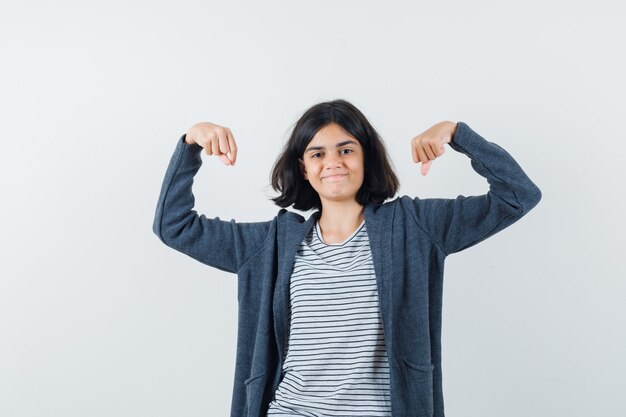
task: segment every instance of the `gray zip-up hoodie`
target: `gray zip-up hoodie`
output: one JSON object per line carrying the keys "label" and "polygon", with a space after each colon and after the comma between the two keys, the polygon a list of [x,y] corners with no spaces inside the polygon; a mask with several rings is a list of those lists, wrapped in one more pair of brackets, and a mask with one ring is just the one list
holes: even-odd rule
{"label": "gray zip-up hoodie", "polygon": [[[378,286],[379,302],[389,363],[392,417],[444,417],[441,359],[442,296],[444,261],[448,255],[472,246],[511,225],[531,210],[541,200],[541,192],[507,151],[483,138],[463,122],[459,122],[449,147],[468,156],[474,170],[489,181],[489,190],[486,194],[468,197],[460,195],[454,199],[409,197],[405,195],[383,204],[365,206],[365,219]],[[319,216],[317,210],[308,219],[282,208],[271,221],[245,223],[209,218],[194,211],[193,179],[202,164],[200,145],[186,145],[184,134],[178,141],[166,171],[155,213],[153,231],[166,245],[212,267],[238,274],[238,333],[231,417],[264,417],[281,379],[288,330],[289,284],[296,250]]]}

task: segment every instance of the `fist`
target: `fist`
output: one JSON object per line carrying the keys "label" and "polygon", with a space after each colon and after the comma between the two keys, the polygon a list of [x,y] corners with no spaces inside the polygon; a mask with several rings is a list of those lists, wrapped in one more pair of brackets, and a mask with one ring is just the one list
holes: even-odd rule
{"label": "fist", "polygon": [[227,166],[231,166],[235,164],[237,153],[237,148],[234,136],[229,128],[206,122],[200,122],[195,124],[187,131],[185,143],[190,144],[195,143],[202,147],[207,155],[213,155],[218,156],[221,161]]}
{"label": "fist", "polygon": [[421,170],[421,175],[427,175],[433,160],[445,153],[444,144],[450,143],[456,131],[457,123],[449,121],[443,121],[434,125],[425,131],[414,137],[411,142],[411,150],[414,163],[422,163]]}

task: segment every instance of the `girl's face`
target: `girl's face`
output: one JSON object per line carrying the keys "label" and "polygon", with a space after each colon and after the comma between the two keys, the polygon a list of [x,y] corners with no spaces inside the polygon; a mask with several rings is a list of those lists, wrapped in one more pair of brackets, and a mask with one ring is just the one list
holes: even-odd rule
{"label": "girl's face", "polygon": [[364,176],[364,155],[362,147],[358,140],[352,136],[339,125],[335,123],[331,123],[320,129],[308,144],[300,161],[301,170],[304,177],[319,195],[323,205],[327,201],[355,201],[356,195],[363,182]]}

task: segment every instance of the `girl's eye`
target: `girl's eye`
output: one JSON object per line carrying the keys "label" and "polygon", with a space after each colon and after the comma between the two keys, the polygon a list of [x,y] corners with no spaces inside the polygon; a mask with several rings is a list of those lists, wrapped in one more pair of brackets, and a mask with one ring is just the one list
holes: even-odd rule
{"label": "girl's eye", "polygon": [[[344,148],[339,151],[341,153],[345,151],[348,151],[343,154],[352,153],[353,151],[353,150],[348,148]],[[311,158],[316,158],[322,154],[320,152],[316,152],[311,154]]]}

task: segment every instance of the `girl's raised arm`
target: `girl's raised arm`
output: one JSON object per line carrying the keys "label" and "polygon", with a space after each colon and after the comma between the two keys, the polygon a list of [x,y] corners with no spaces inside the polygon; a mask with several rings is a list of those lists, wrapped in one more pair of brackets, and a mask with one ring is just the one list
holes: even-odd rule
{"label": "girl's raised arm", "polygon": [[[486,178],[490,188],[486,194],[468,197],[461,195],[454,199],[432,198],[424,199],[403,196],[403,202],[414,215],[419,226],[428,233],[446,255],[457,252],[474,245],[513,224],[539,203],[542,195],[540,189],[532,182],[512,156],[500,146],[486,140],[464,123],[460,122],[452,126],[447,122],[441,122],[412,140],[414,161],[430,164],[434,158],[442,154],[443,143],[448,143],[453,149],[466,155],[471,159],[472,168],[480,175]],[[422,175],[427,171],[427,167],[422,166]],[[415,151],[416,146],[420,148],[419,152]]]}
{"label": "girl's raised arm", "polygon": [[193,210],[195,199],[192,191],[193,179],[202,164],[201,153],[203,149],[207,154],[219,156],[225,165],[234,165],[236,158],[236,145],[230,129],[204,122],[195,125],[180,137],[169,163],[158,200],[153,225],[153,231],[165,244],[207,265],[229,272],[236,272],[243,263],[262,246],[275,224],[273,221],[246,223],[238,223],[234,220],[224,221],[218,217],[210,218]]}

